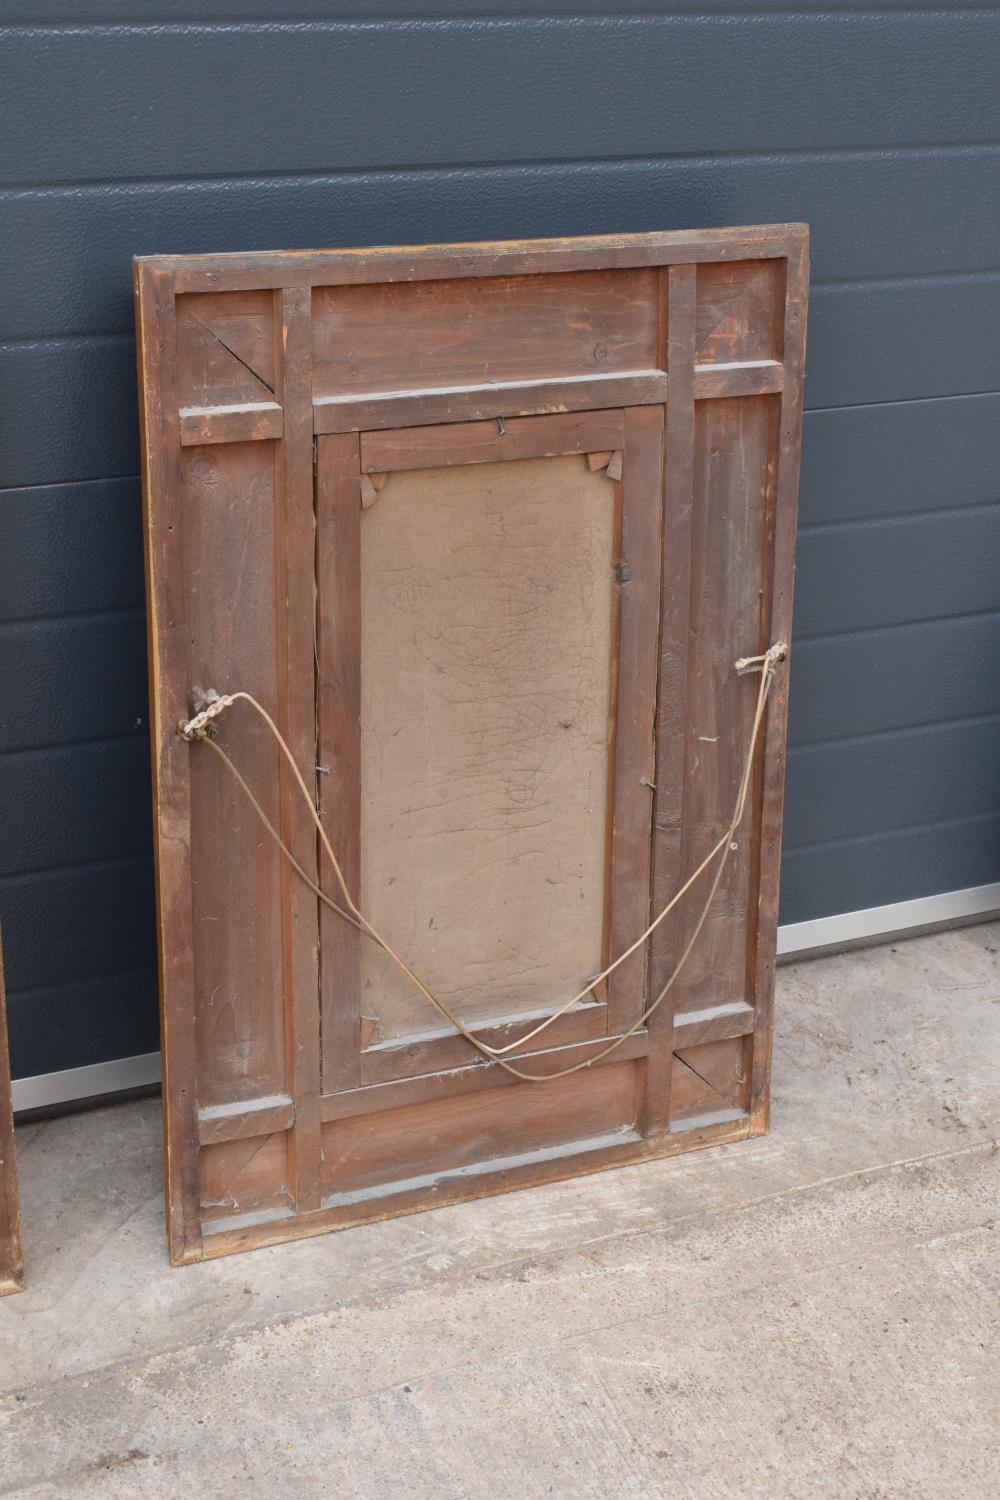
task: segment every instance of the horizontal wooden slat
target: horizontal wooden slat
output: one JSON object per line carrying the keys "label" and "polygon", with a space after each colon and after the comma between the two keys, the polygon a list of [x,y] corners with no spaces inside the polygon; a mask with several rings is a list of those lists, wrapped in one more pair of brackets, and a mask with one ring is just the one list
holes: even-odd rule
{"label": "horizontal wooden slat", "polygon": [[533,1160],[544,1160],[550,1150],[572,1157],[584,1141],[618,1141],[632,1134],[635,1121],[637,1061],[623,1060],[571,1078],[544,1078],[535,1086],[519,1080],[507,1090],[492,1090],[432,1099],[331,1122],[323,1125],[323,1202],[330,1205],[352,1199],[375,1202],[401,1184],[429,1189],[429,1203],[435,1203],[437,1185],[451,1177],[470,1177]]}
{"label": "horizontal wooden slat", "polygon": [[283,428],[283,410],[277,402],[260,402],[228,406],[180,408],[180,439],[182,446],[274,439],[282,437]]}
{"label": "horizontal wooden slat", "polygon": [[742,363],[723,363],[708,365],[695,365],[694,394],[696,400],[721,397],[748,396],[780,392],[783,386],[784,369],[779,360],[762,360]]}
{"label": "horizontal wooden slat", "polygon": [[[288,252],[288,263],[278,273],[263,254],[232,255],[225,272],[227,289],[236,290],[283,285],[331,285],[577,271],[591,268],[622,269],[667,264],[777,257],[788,253],[789,245],[803,236],[802,224],[736,226],[710,230],[682,230],[630,236],[604,235],[560,239],[508,240],[408,247],[399,245]],[[177,292],[212,290],[219,280],[214,257],[148,257],[150,267],[173,275]]]}
{"label": "horizontal wooden slat", "polygon": [[678,1139],[689,1150],[700,1137],[714,1140],[716,1131],[732,1130],[734,1139],[739,1139],[749,1128],[749,1114],[740,1108],[729,1108],[708,1111],[700,1114],[680,1117],[670,1123],[670,1136]]}
{"label": "horizontal wooden slat", "polygon": [[679,1012],[674,1016],[673,1045],[675,1049],[690,1047],[749,1034],[754,1027],[754,1009],[748,1004],[739,1001],[697,1011]]}
{"label": "horizontal wooden slat", "polygon": [[[365,399],[368,393],[409,392],[414,388],[442,390],[644,372],[658,369],[656,307],[658,280],[656,267],[579,269],[554,275],[503,275],[505,245],[496,257],[476,252],[477,262],[492,274],[431,281],[411,273],[448,266],[449,254],[437,247],[392,255],[376,251],[371,260],[382,264],[387,279],[347,286],[315,287],[312,292],[313,396]],[[229,395],[212,398],[220,403],[248,398]],[[406,351],[419,351],[416,364]],[[663,254],[670,254],[668,240],[663,240]],[[721,357],[751,357],[740,353]]]}
{"label": "horizontal wooden slat", "polygon": [[560,414],[530,418],[513,418],[499,425],[497,420],[395,429],[365,433],[361,440],[361,469],[370,473],[549,456],[618,448],[624,440],[624,417],[621,410],[600,410],[577,414]]}
{"label": "horizontal wooden slat", "polygon": [[201,1146],[255,1137],[290,1129],[294,1123],[295,1113],[293,1100],[288,1095],[272,1095],[249,1101],[237,1101],[203,1109],[198,1112],[198,1139]]}
{"label": "horizontal wooden slat", "polygon": [[[391,1081],[323,1096],[321,1107],[322,1119],[326,1121],[366,1114],[374,1110],[391,1109],[418,1102],[511,1085],[519,1081],[495,1064],[479,1061],[466,1066]],[[522,1058],[512,1056],[509,1060],[524,1071],[542,1076],[597,1056],[613,1039],[599,1037],[589,1041],[553,1048]],[[601,1062],[620,1062],[645,1056],[648,1046],[647,1034],[643,1028],[623,1042]]]}
{"label": "horizontal wooden slat", "polygon": [[[478,1057],[468,1040],[449,1027],[377,1044],[361,1053],[363,1082],[380,1083],[391,1079],[408,1078],[427,1072],[458,1067]],[[529,1051],[536,1047],[571,1044],[600,1037],[607,1033],[607,1009],[604,1003],[594,1003],[573,1010],[555,1020],[537,1040],[526,1044]],[[512,1017],[497,1024],[475,1026],[472,1031],[486,1044],[494,1047],[507,1046],[529,1035],[546,1017],[546,1012],[534,1012]]]}
{"label": "horizontal wooden slat", "polygon": [[314,403],[314,429],[318,433],[358,431],[544,414],[600,408],[662,403],[666,399],[667,379],[665,372],[648,370],[610,376],[592,375],[567,377],[554,381],[511,382],[406,392],[373,392],[361,397],[315,399]]}
{"label": "horizontal wooden slat", "polygon": [[[314,424],[316,433],[380,430],[400,426],[459,422],[634,405],[662,404],[667,398],[669,376],[664,371],[628,371],[614,376],[592,375],[565,377],[557,381],[527,381],[405,392],[373,392],[360,397],[318,397],[314,402]],[[696,367],[695,399],[762,394],[781,391],[784,367],[775,360]],[[376,459],[374,452],[363,462],[372,472],[392,467]]]}

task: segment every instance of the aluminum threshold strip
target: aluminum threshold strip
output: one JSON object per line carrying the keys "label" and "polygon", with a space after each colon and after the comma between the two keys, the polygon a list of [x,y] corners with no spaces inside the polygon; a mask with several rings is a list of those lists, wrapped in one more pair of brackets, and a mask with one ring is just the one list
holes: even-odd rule
{"label": "aluminum threshold strip", "polygon": [[[887,941],[897,936],[914,936],[921,932],[983,919],[1000,913],[1000,881],[928,897],[780,926],[778,932],[778,957],[781,962]],[[56,1106],[154,1085],[160,1081],[160,1053],[158,1051],[66,1070],[13,1080],[13,1101],[15,1112]]]}
{"label": "aluminum threshold strip", "polygon": [[779,960],[784,961],[888,941],[897,936],[913,936],[935,929],[984,919],[1000,913],[1000,881],[941,894],[780,926],[778,930],[777,949]]}

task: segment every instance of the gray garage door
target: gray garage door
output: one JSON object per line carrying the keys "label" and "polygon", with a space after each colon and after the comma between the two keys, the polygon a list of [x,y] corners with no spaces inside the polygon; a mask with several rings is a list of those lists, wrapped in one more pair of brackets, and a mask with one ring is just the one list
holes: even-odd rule
{"label": "gray garage door", "polygon": [[993,882],[1000,878],[1000,337],[1000,148],[997,144],[998,5],[841,4],[815,13],[782,2],[639,0],[611,19],[596,4],[499,0],[475,18],[464,0],[406,0],[380,9],[347,0],[46,0],[8,0],[1,6],[5,112],[0,195],[3,279],[0,342],[0,917],[4,925],[15,1072],[25,1076],[146,1052],[156,1047],[142,580],[129,262],[131,254],[579,233],[807,219],[814,230],[814,271],[782,919],[792,922]]}

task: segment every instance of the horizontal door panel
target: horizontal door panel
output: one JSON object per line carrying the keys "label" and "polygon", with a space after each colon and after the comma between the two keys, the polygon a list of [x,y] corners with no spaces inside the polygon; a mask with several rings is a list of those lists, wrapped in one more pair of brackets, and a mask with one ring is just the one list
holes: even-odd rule
{"label": "horizontal door panel", "polygon": [[0,878],[78,864],[150,854],[152,832],[150,813],[149,748],[145,735],[24,751],[0,757]]}
{"label": "horizontal door panel", "polygon": [[1000,504],[955,510],[931,516],[912,516],[799,532],[797,552],[796,636],[800,643],[808,638],[953,617],[1000,610]]}
{"label": "horizontal door panel", "polygon": [[1000,719],[1000,714],[982,721],[964,721],[790,751],[787,771],[785,855],[801,847],[921,826],[926,821],[945,822],[1000,812]]}
{"label": "horizontal door panel", "polygon": [[145,738],[148,718],[145,625],[143,612],[138,609],[102,615],[84,615],[55,620],[37,619],[0,626],[0,732],[0,751],[30,749],[85,740],[105,740],[130,734]]}
{"label": "horizontal door panel", "polygon": [[20,991],[49,989],[100,979],[105,975],[149,969],[155,958],[153,875],[151,859],[140,857],[6,879],[1,887],[8,990],[16,997]]}
{"label": "horizontal door panel", "polygon": [[949,823],[939,823],[790,851],[783,860],[781,919],[790,923],[928,896],[996,882],[1000,861],[1000,816],[970,817]]}
{"label": "horizontal door panel", "polygon": [[997,503],[1000,499],[1000,397],[1000,393],[924,399],[810,412],[804,418],[800,519],[802,527]]}
{"label": "horizontal door panel", "polygon": [[928,281],[816,287],[811,306],[811,362],[805,402],[810,409],[997,391],[1000,387],[1000,352],[992,340],[982,338],[983,327],[995,327],[1000,317],[1000,272],[992,271],[968,277],[944,277]]}
{"label": "horizontal door panel", "polygon": [[0,499],[4,544],[0,556],[0,622],[126,609],[143,610],[144,604],[140,483],[138,477],[7,491]]}
{"label": "horizontal door panel", "polygon": [[793,650],[790,743],[797,746],[1000,712],[1000,653],[997,649],[1000,616],[991,614],[961,619],[941,620],[802,642]]}
{"label": "horizontal door panel", "polygon": [[[261,28],[200,27],[195,34],[170,25],[13,31],[5,42],[9,78],[5,181],[61,181],[316,171],[335,142],[339,170],[385,166],[706,153],[990,140],[995,127],[995,57],[1000,24],[995,12],[962,10],[923,14],[764,13],[751,16],[595,16],[579,18],[461,19],[391,25],[273,24]],[[628,85],[604,90],[601,109],[579,80],[599,75]],[[385,109],[386,80],[396,80],[393,110]],[[94,77],[101,79],[101,110],[92,110]],[[239,90],[221,88],[219,79],[239,77]]]}

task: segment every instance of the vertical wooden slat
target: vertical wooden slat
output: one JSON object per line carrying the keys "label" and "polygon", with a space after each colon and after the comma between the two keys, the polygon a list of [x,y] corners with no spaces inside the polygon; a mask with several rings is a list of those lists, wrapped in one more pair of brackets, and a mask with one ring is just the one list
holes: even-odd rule
{"label": "vertical wooden slat", "polygon": [[12,1096],[7,1039],[2,943],[0,943],[0,1296],[21,1290],[24,1285],[23,1256],[12,1112]]}
{"label": "vertical wooden slat", "polygon": [[[315,579],[310,288],[284,289],[275,299],[276,396],[284,408],[283,440],[276,447],[276,574],[279,592],[279,716],[285,735],[310,788],[316,784],[316,712],[314,650]],[[320,1203],[320,1012],[318,954],[318,902],[282,860],[282,898],[287,1088],[295,1103],[295,1118],[289,1141],[289,1184],[299,1213],[315,1209]],[[284,761],[281,767],[281,832],[313,879],[317,872],[315,829]]]}
{"label": "vertical wooden slat", "polygon": [[[661,503],[663,464],[663,407],[628,407],[625,412],[621,520],[622,530],[619,569],[620,616],[618,642],[611,883],[610,952],[614,957],[625,950],[645,927],[649,918],[651,797],[655,765],[654,745],[657,621],[659,608]],[[609,984],[609,1030],[617,1031],[632,1024],[641,1016],[646,992],[647,954],[643,947],[613,975]]]}
{"label": "vertical wooden slat", "polygon": [[[317,438],[317,546],[322,565],[318,577],[319,748],[321,811],[324,824],[352,894],[357,901],[360,884],[360,726],[361,548],[360,441],[357,434],[341,434]],[[360,1085],[360,935],[326,907],[321,912],[321,960],[323,1090],[327,1093]],[[321,886],[342,905],[342,897],[327,861],[323,863]]]}
{"label": "vertical wooden slat", "polygon": [[[770,696],[764,743],[763,792],[760,831],[760,871],[755,936],[750,957],[756,1010],[750,1092],[750,1134],[765,1133],[769,1124],[771,1063],[773,1032],[774,962],[778,914],[782,823],[786,746],[789,667],[787,660],[779,671]],[[765,556],[770,558],[769,590],[770,600],[769,643],[780,639],[791,644],[796,521],[800,451],[809,267],[807,235],[803,235],[791,248],[786,264],[783,342],[785,377],[780,409],[771,534],[765,535]]]}
{"label": "vertical wooden slat", "polygon": [[[282,861],[254,818],[248,819],[245,798],[221,760],[202,744],[183,745],[190,773],[196,1037],[198,1056],[197,1102],[200,1110],[284,1093],[287,1087],[285,896]],[[283,669],[282,628],[285,588],[278,515],[282,503],[276,482],[275,443],[240,443],[183,449],[181,506],[184,521],[186,684],[229,690],[241,686],[280,718]],[[281,825],[280,756],[268,730],[253,710],[240,703],[220,723],[219,739],[276,827]]]}
{"label": "vertical wooden slat", "polygon": [[169,1254],[176,1265],[201,1256],[198,1176],[196,1020],[191,867],[191,790],[188,762],[190,747],[177,737],[177,724],[189,716],[184,597],[185,584],[179,418],[175,387],[176,349],[173,284],[168,272],[136,264],[138,371],[141,409],[147,588],[147,632],[150,682],[152,767],[163,1078],[166,1199]]}
{"label": "vertical wooden slat", "polygon": [[[762,602],[766,584],[763,551],[770,492],[769,445],[777,399],[774,395],[703,400],[695,406],[694,503],[690,632],[691,650],[688,679],[683,857],[686,870],[696,866],[728,826],[747,754],[759,681],[757,674],[737,675],[734,664],[738,657],[763,650]],[[748,964],[760,829],[760,780],[753,782],[747,806],[701,933],[677,987],[677,1008],[695,1009],[750,1000]],[[684,932],[689,933],[698,917],[705,888],[702,884],[685,903]]]}
{"label": "vertical wooden slat", "polygon": [[[665,905],[684,878],[681,863],[687,671],[693,481],[696,265],[679,265],[663,273],[668,282],[667,355],[669,390],[666,417],[662,603],[657,723],[652,888],[652,908],[655,913]],[[674,999],[669,995],[649,1020],[649,1052],[643,1068],[644,1084],[640,1128],[647,1137],[663,1136],[669,1131],[672,1069]],[[650,999],[660,992],[677,957],[680,916],[671,914],[652,937],[650,957]]]}

